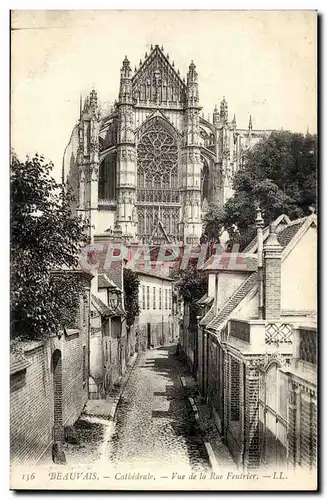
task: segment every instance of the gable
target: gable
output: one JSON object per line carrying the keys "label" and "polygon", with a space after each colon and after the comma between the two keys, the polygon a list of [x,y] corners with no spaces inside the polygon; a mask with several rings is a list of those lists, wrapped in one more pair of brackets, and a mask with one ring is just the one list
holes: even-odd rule
{"label": "gable", "polygon": [[149,101],[160,103],[161,102],[173,102],[181,104],[185,104],[186,100],[186,87],[178,73],[157,44],[150,54],[140,66],[132,79],[133,95],[134,99],[139,103],[145,103]]}
{"label": "gable", "polygon": [[317,304],[317,230],[315,226],[310,226],[301,237],[297,243],[286,256],[282,262],[281,271],[281,305],[283,310],[316,310]]}
{"label": "gable", "polygon": [[160,220],[159,220],[155,226],[149,241],[150,244],[154,244],[171,243],[163,226]]}

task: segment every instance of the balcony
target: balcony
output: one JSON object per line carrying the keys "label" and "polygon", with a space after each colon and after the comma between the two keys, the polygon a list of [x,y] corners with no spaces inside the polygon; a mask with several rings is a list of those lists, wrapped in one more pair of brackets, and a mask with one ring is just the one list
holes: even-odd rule
{"label": "balcony", "polygon": [[117,204],[117,201],[112,199],[98,199],[98,207],[104,209],[115,209]]}
{"label": "balcony", "polygon": [[258,352],[263,352],[272,351],[277,349],[286,353],[292,353],[293,345],[293,325],[282,321],[260,320],[249,320],[231,319],[228,323],[228,342],[240,341],[244,344],[244,348],[248,351]]}

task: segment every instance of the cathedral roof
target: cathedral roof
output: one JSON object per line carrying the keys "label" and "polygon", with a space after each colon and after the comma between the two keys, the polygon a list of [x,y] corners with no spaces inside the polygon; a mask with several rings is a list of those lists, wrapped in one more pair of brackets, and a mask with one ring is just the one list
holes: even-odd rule
{"label": "cathedral roof", "polygon": [[181,78],[178,70],[174,66],[174,62],[170,63],[169,54],[165,55],[162,46],[160,50],[159,44],[154,47],[151,45],[152,49],[148,56],[146,52],[145,60],[142,62],[140,59],[140,64],[138,68],[132,78],[133,86],[146,74],[147,75],[151,73],[155,69],[159,70],[163,70],[166,72],[170,72],[183,87],[186,87],[185,84]]}
{"label": "cathedral roof", "polygon": [[[169,101],[170,100],[176,101],[176,103],[185,104],[186,98],[186,86],[184,82],[181,78],[178,70],[175,69],[173,61],[172,64],[169,59],[169,54],[164,54],[163,49],[156,45],[146,56],[145,60],[141,61],[138,69],[135,68],[135,72],[132,78],[133,94],[134,98],[144,100],[144,88],[160,89],[166,88],[170,93]],[[152,96],[157,94],[154,89],[154,95],[152,92]]]}

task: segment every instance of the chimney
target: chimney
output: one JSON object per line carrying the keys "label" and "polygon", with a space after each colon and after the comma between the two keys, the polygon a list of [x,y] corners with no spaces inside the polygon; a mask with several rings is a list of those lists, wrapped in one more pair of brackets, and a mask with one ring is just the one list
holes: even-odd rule
{"label": "chimney", "polygon": [[261,211],[259,205],[257,208],[256,226],[257,230],[258,258],[258,296],[259,294],[258,315],[259,319],[262,319],[264,314],[264,301],[263,278],[263,231],[264,221],[262,217]]}
{"label": "chimney", "polygon": [[280,319],[281,309],[281,257],[282,247],[277,240],[276,229],[275,225],[271,223],[269,235],[266,241],[263,249],[264,259],[264,292],[265,298],[264,302],[265,308],[265,319],[278,320]]}

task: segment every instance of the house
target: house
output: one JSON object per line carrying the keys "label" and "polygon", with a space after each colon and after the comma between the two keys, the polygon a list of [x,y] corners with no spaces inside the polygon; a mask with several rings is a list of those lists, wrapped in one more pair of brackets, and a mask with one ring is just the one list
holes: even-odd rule
{"label": "house", "polygon": [[129,347],[127,342],[126,329],[124,326],[125,313],[123,307],[122,290],[108,277],[109,271],[106,273],[97,272],[95,279],[95,286],[96,290],[92,293],[91,304],[91,324],[90,347],[90,358],[89,391],[90,399],[101,399],[105,398],[106,394],[118,381],[120,377],[124,374],[130,353]]}
{"label": "house", "polygon": [[139,315],[136,319],[136,345],[139,350],[143,350],[173,342],[177,339],[179,332],[178,326],[176,320],[176,303],[173,299],[173,279],[151,268],[147,270],[143,266],[134,268],[140,280],[139,293],[139,306],[140,310]]}
{"label": "house", "polygon": [[[199,301],[203,311],[195,332],[196,342],[196,375],[202,393],[210,404],[218,429],[223,436],[236,462],[245,469],[257,468],[264,465],[269,468],[289,464],[293,467],[306,466],[310,469],[315,469],[316,457],[315,413],[316,409],[316,383],[313,374],[316,369],[310,349],[315,349],[316,327],[317,255],[317,218],[314,214],[291,222],[287,216],[280,216],[270,228],[263,228],[262,216],[258,210],[257,221],[257,237],[242,253],[235,255],[212,256],[203,266],[203,271],[208,273],[208,293]],[[292,394],[296,378],[298,405],[295,410]],[[309,441],[302,438],[309,435]]]}
{"label": "house", "polygon": [[90,285],[92,274],[80,270],[72,271],[77,279],[81,279],[85,289],[79,301],[76,319],[74,318],[71,326],[46,339],[39,341],[18,342],[18,351],[11,352],[10,363],[10,438],[11,460],[12,466],[29,465],[33,466],[44,460],[51,462],[51,454],[56,461],[56,452],[64,441],[66,428],[74,424],[79,417],[88,399],[89,336],[90,332],[89,314],[90,306]]}

